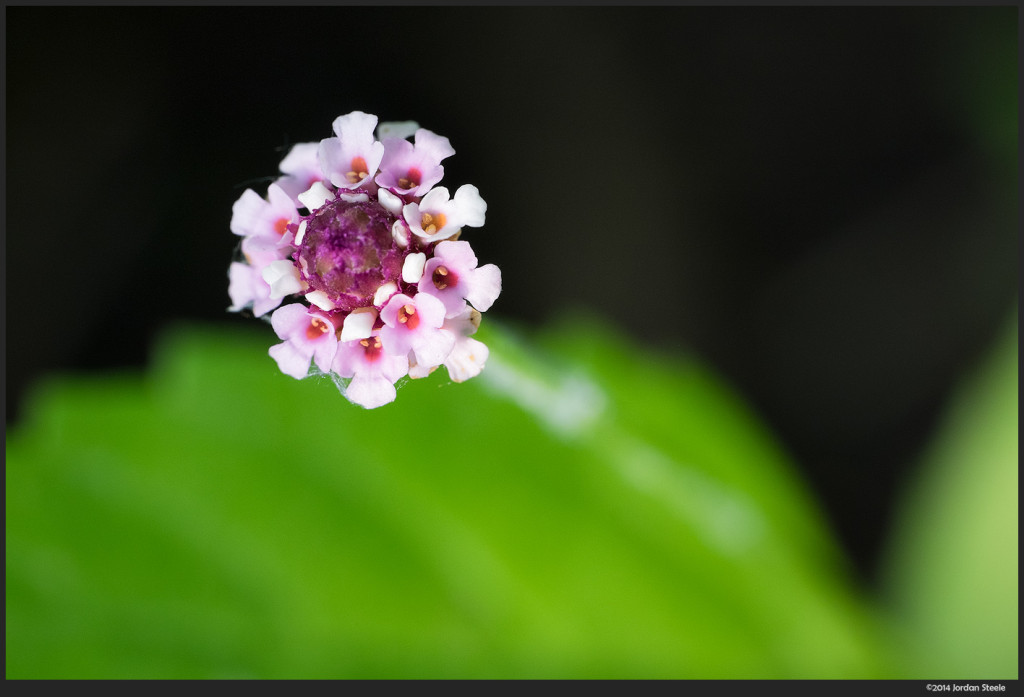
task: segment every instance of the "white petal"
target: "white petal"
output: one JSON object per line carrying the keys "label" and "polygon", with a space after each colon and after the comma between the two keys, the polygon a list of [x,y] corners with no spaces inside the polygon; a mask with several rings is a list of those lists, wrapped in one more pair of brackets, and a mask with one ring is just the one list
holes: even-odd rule
{"label": "white petal", "polygon": [[352,194],[340,193],[339,196],[341,200],[352,203],[356,203],[365,202],[369,200],[368,194],[362,193]]}
{"label": "white petal", "polygon": [[378,189],[378,200],[383,207],[394,215],[399,215],[404,205],[402,199],[385,188]]}
{"label": "white petal", "polygon": [[423,274],[424,266],[426,262],[426,256],[423,252],[411,254],[406,257],[403,267],[402,273],[402,277],[405,282],[411,284],[415,284],[419,282]]}
{"label": "white petal", "polygon": [[377,311],[373,308],[368,307],[355,309],[344,319],[340,341],[345,342],[363,339],[370,337],[377,317]]}
{"label": "white petal", "polygon": [[381,306],[387,302],[398,290],[397,284],[389,281],[379,287],[374,296],[373,303],[376,306]]}
{"label": "white petal", "polygon": [[299,195],[298,198],[303,205],[312,212],[322,206],[328,201],[334,200],[334,195],[324,186],[322,182],[315,182],[309,190]]}
{"label": "white petal", "polygon": [[336,306],[330,299],[324,291],[318,290],[307,293],[305,297],[309,302],[325,311],[333,310]]}
{"label": "white petal", "polygon": [[290,259],[273,261],[262,270],[262,278],[270,285],[271,291],[269,297],[273,299],[283,298],[287,295],[300,292],[302,288],[299,271]]}
{"label": "white petal", "polygon": [[301,245],[303,239],[307,228],[307,220],[302,220],[299,225],[294,241],[294,245],[297,246]]}
{"label": "white petal", "polygon": [[409,226],[401,220],[396,220],[392,226],[392,235],[397,245],[401,248],[405,248],[409,243]]}

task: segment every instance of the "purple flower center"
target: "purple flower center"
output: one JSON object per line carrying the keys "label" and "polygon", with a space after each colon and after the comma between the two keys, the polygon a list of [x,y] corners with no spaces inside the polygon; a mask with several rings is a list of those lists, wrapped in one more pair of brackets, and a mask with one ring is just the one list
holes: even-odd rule
{"label": "purple flower center", "polygon": [[375,201],[349,202],[340,199],[326,203],[305,219],[306,229],[294,257],[299,266],[303,278],[313,290],[323,291],[338,309],[347,311],[371,305],[375,293],[383,283],[397,282],[401,275],[405,253],[395,242],[391,230],[395,217]]}

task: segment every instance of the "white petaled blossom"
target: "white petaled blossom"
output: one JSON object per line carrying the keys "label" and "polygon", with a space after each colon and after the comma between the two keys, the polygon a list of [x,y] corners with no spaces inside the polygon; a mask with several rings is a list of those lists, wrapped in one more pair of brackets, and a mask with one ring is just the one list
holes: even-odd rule
{"label": "white petaled blossom", "polygon": [[396,384],[404,378],[422,378],[443,365],[454,383],[479,375],[488,357],[488,347],[471,336],[501,291],[501,273],[493,263],[480,266],[468,242],[458,238],[464,227],[481,227],[487,207],[475,185],[462,185],[452,194],[439,183],[444,173],[441,161],[455,153],[448,140],[410,121],[382,123],[373,115],[357,111],[334,119],[334,137],[293,146],[279,166],[282,174],[262,195],[248,188],[232,207],[231,231],[242,238],[229,269],[230,311],[246,312],[270,322],[281,342],[270,347],[269,353],[283,373],[299,380],[310,375],[329,375],[349,400],[370,410],[396,400]]}

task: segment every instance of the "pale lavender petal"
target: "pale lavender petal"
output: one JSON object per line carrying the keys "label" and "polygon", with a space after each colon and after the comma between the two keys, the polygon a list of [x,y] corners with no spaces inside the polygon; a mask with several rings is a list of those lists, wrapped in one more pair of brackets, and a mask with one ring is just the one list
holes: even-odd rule
{"label": "pale lavender petal", "polygon": [[334,179],[335,173],[341,174],[343,158],[340,139],[336,137],[332,137],[321,140],[318,147],[318,161],[322,172],[325,179],[334,183]]}
{"label": "pale lavender petal", "polygon": [[[229,285],[228,292],[233,304],[228,310],[233,311],[239,311],[255,300],[257,296],[253,281],[257,278],[262,284],[262,279],[256,274],[255,269],[247,264],[232,261],[229,268]],[[267,289],[268,294],[270,288],[263,284]]]}
{"label": "pale lavender petal", "polygon": [[290,222],[294,222],[298,220],[298,213],[291,196],[275,183],[271,183],[268,187],[268,211],[270,214],[270,218],[276,221],[279,218],[287,218]]}
{"label": "pale lavender petal", "polygon": [[460,273],[465,273],[477,266],[478,260],[469,243],[461,240],[453,241],[439,242],[435,248],[434,256],[442,261],[443,265]]}
{"label": "pale lavender petal", "polygon": [[448,138],[436,134],[426,129],[418,129],[415,134],[415,150],[427,159],[425,160],[437,165],[444,159],[456,153],[452,147]]}
{"label": "pale lavender petal", "polygon": [[377,368],[383,376],[393,383],[408,374],[410,366],[407,355],[399,356],[394,356],[383,354],[379,357],[377,364]]}
{"label": "pale lavender petal", "polygon": [[434,328],[440,328],[443,324],[446,312],[443,303],[435,297],[423,294],[417,294],[414,299],[414,303],[418,314],[420,315],[421,327],[425,325]]}
{"label": "pale lavender petal", "polygon": [[478,375],[481,371],[489,356],[489,348],[481,342],[468,336],[459,337],[444,364],[453,382],[462,382]]}
{"label": "pale lavender petal", "polygon": [[323,372],[329,372],[339,344],[333,331],[325,332],[323,337],[314,341],[315,346],[313,354],[316,366]]}
{"label": "pale lavender petal", "polygon": [[246,189],[241,196],[232,206],[232,217],[230,223],[230,231],[237,235],[248,236],[258,232],[259,226],[263,211],[267,204],[263,197],[251,189]]}
{"label": "pale lavender petal", "polygon": [[302,379],[308,376],[311,355],[302,351],[291,342],[286,342],[270,347],[269,354],[277,363],[283,373],[297,379]]}
{"label": "pale lavender petal", "polygon": [[286,340],[299,333],[304,332],[309,323],[310,318],[306,307],[299,303],[292,303],[281,307],[271,316],[271,325],[279,338]]}
{"label": "pale lavender petal", "polygon": [[270,290],[266,283],[259,279],[265,289],[265,295],[258,295],[253,306],[253,313],[255,317],[261,317],[279,306],[282,302],[282,298],[274,298],[270,297]]}
{"label": "pale lavender petal", "polygon": [[281,302],[280,298],[270,298],[270,287],[262,278],[258,270],[249,265],[237,262],[233,262],[229,268],[229,294],[234,304],[228,309],[235,311],[243,309],[251,303],[254,316],[260,317],[279,306]]}
{"label": "pale lavender petal", "polygon": [[320,175],[318,156],[319,144],[314,142],[295,144],[281,162],[279,167],[280,171],[300,179]]}
{"label": "pale lavender petal", "polygon": [[356,366],[361,357],[364,352],[363,348],[359,345],[358,340],[348,341],[343,340],[339,344],[332,363],[332,370],[338,375],[346,378],[355,376]]}
{"label": "pale lavender petal", "polygon": [[419,331],[415,335],[412,349],[415,355],[417,363],[426,366],[436,366],[444,362],[453,348],[456,336],[451,332],[434,329],[434,330]]}
{"label": "pale lavender petal", "polygon": [[285,175],[278,178],[275,183],[290,196],[296,205],[302,205],[299,195],[308,190],[315,182],[320,181],[320,176],[319,171],[316,175],[308,179],[299,177],[292,175]]}
{"label": "pale lavender petal", "polygon": [[415,165],[413,144],[403,139],[395,138],[383,139],[384,153],[380,163],[380,171],[375,180],[379,186],[398,191],[410,191],[410,188],[399,187],[399,179],[406,176],[410,168]]}
{"label": "pale lavender petal", "polygon": [[374,139],[373,133],[378,121],[378,116],[359,111],[354,111],[348,114],[337,117],[332,124],[333,131],[347,147],[356,148],[366,147],[373,143]]}
{"label": "pale lavender petal", "polygon": [[291,251],[287,246],[283,246],[276,241],[266,236],[260,235],[253,235],[243,239],[241,249],[247,261],[257,269],[261,270],[274,261],[283,259],[289,255]]}
{"label": "pale lavender petal", "polygon": [[477,311],[484,312],[490,308],[501,292],[501,275],[500,270],[495,264],[489,264],[475,270],[471,275],[470,281],[467,285],[465,298]]}
{"label": "pale lavender petal", "polygon": [[480,196],[477,187],[467,184],[460,187],[455,193],[454,200],[460,225],[475,227],[481,227],[484,223],[487,206],[485,202]]}
{"label": "pale lavender petal", "polygon": [[403,327],[397,327],[386,325],[380,328],[380,337],[382,341],[383,350],[388,354],[394,356],[407,356],[412,349],[412,345],[413,333]]}
{"label": "pale lavender petal", "polygon": [[393,383],[386,378],[379,376],[358,376],[354,378],[346,389],[345,393],[347,398],[354,403],[369,409],[376,408],[395,401],[397,391]]}

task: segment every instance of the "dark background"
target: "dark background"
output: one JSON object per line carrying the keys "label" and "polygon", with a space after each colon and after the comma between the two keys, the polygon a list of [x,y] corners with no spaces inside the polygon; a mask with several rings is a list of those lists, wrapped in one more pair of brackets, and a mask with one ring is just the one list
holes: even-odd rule
{"label": "dark background", "polygon": [[7,8],[6,423],[16,423],[25,389],[46,372],[144,365],[152,338],[169,320],[184,319],[251,324],[227,312],[227,267],[237,240],[228,230],[232,204],[247,185],[262,192],[290,144],[329,137],[333,118],[358,108],[392,121],[409,119],[450,138],[457,154],[446,161],[445,185],[476,184],[488,203],[487,224],[471,236],[479,258],[502,267],[505,289],[490,315],[538,327],[573,307],[590,307],[624,328],[642,347],[697,354],[742,391],[798,461],[865,581],[870,583],[895,499],[956,380],[980,357],[1013,307],[1017,292],[1017,8],[909,8],[65,8]]}

